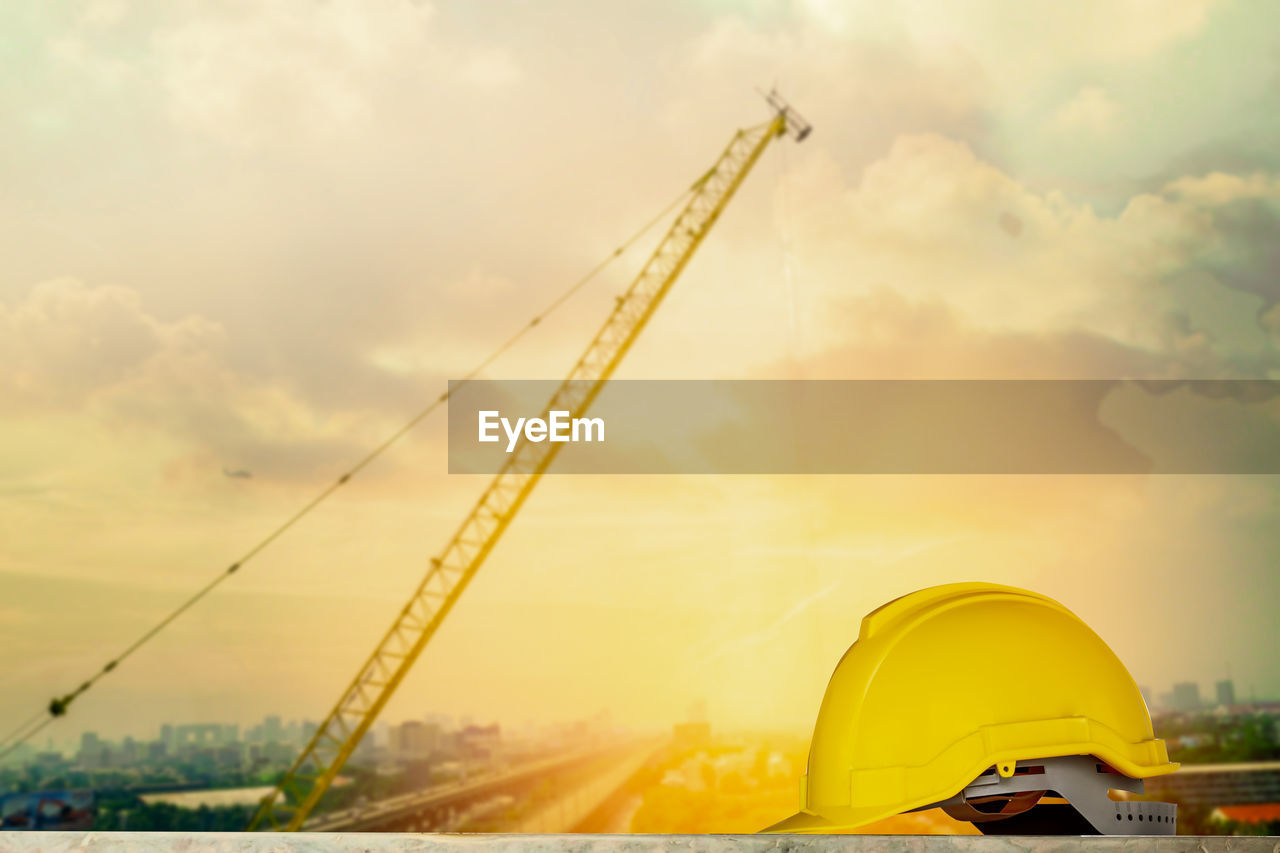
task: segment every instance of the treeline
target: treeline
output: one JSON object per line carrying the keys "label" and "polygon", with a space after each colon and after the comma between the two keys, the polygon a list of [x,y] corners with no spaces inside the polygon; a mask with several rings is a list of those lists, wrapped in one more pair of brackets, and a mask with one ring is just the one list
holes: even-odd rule
{"label": "treeline", "polygon": [[[1187,718],[1161,719],[1157,724],[1157,736],[1170,740],[1170,760],[1186,763],[1225,763],[1251,761],[1263,761],[1280,759],[1280,741],[1277,737],[1276,720],[1270,716],[1260,715],[1246,718],[1222,720],[1205,715]],[[1187,746],[1173,740],[1188,735],[1196,739],[1203,738],[1205,742]]]}
{"label": "treeline", "polygon": [[100,798],[94,828],[100,830],[208,832],[219,831],[242,831],[249,822],[255,807],[247,805],[213,806],[202,805],[195,809],[181,807],[167,802],[146,803],[138,796],[119,796],[110,798]]}

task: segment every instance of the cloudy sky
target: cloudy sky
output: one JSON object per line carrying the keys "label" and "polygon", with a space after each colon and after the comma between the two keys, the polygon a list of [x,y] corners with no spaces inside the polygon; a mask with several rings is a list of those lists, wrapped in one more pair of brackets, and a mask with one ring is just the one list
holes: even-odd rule
{"label": "cloudy sky", "polygon": [[[1075,4],[876,2],[457,3],[284,0],[271,4],[98,1],[8,5],[0,15],[0,447],[0,719],[16,722],[83,679],[490,351],[703,173],[736,129],[768,118],[755,89],[776,85],[817,128],[810,140],[769,151],[618,374],[636,378],[1280,378],[1280,36],[1267,0],[1085,0]],[[1279,695],[1280,481],[1273,477],[562,478],[545,480],[387,711],[392,720],[438,711],[508,721],[569,719],[608,709],[625,722],[666,725],[702,696],[718,725],[808,728],[828,675],[867,610],[931,583],[987,578],[1057,595],[1108,639],[1143,685],[1234,676],[1241,694]],[[443,416],[427,424],[87,696],[50,733],[151,734],[160,722],[322,717],[485,481],[447,474]],[[556,378],[564,373],[642,258],[635,250],[485,374],[497,378]]]}

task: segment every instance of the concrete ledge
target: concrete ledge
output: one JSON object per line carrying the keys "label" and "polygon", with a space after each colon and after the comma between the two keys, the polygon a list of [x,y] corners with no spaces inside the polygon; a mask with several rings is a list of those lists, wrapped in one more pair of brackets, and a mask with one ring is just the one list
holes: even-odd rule
{"label": "concrete ledge", "polygon": [[804,853],[808,851],[849,851],[853,853],[1026,853],[1083,853],[1087,851],[1150,851],[1172,853],[1280,853],[1280,837],[1165,836],[1161,837],[1124,836],[1100,837],[1049,836],[997,837],[965,836],[639,835],[494,835],[472,834],[325,833],[145,833],[123,832],[0,832],[0,853],[170,853],[441,853],[480,851],[556,853],[644,853],[673,849],[686,853]]}

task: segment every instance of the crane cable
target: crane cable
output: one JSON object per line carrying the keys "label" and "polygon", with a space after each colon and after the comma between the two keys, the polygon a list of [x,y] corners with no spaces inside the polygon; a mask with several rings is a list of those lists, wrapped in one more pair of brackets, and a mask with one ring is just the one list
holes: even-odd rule
{"label": "crane cable", "polygon": [[214,578],[142,635],[73,691],[50,701],[48,705],[16,728],[0,742],[0,761],[57,718],[65,714],[70,704],[180,616],[240,569],[245,564],[296,524],[449,399],[454,391],[471,381],[549,315],[560,307],[703,185],[707,176],[702,176],[584,276],[570,286],[540,312],[442,394],[427,405],[329,485]]}

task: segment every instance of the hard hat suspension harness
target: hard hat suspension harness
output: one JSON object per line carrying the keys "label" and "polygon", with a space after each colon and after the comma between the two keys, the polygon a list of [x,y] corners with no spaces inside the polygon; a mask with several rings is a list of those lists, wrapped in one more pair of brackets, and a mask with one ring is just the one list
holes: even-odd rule
{"label": "hard hat suspension harness", "polygon": [[[1009,776],[992,767],[951,798],[924,806],[917,810],[941,807],[953,818],[972,822],[986,835],[1051,834],[1175,835],[1177,806],[1171,803],[1110,800],[1108,791],[1114,789],[1139,794],[1144,792],[1144,782],[1121,774],[1092,756],[1067,756],[1017,762]],[[1041,802],[1050,796],[1065,799],[1067,804]]]}

